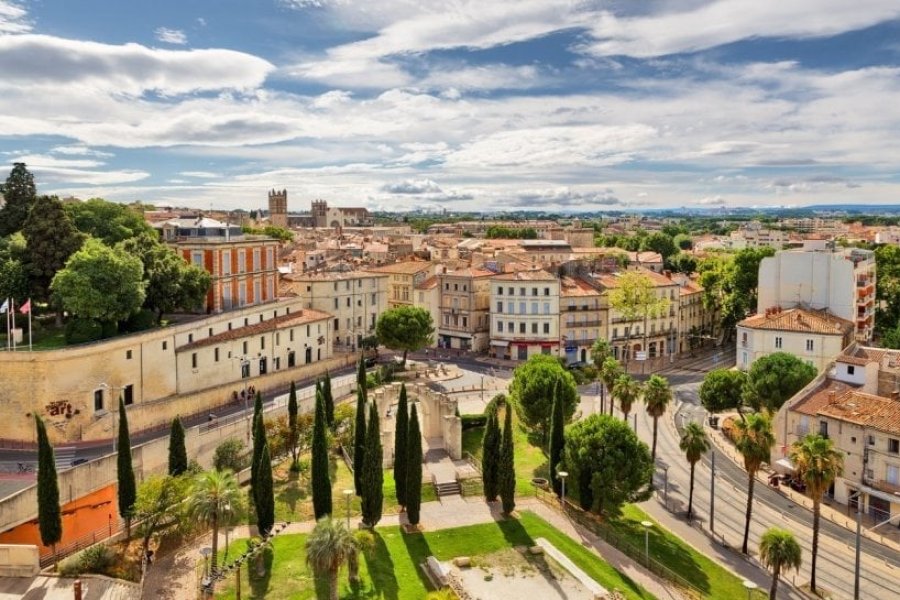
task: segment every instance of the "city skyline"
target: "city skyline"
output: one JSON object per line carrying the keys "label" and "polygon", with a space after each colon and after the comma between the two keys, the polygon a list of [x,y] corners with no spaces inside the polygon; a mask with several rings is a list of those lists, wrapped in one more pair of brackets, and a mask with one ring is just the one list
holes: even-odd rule
{"label": "city skyline", "polygon": [[26,161],[43,193],[204,207],[263,208],[267,188],[288,188],[293,211],[320,197],[337,206],[365,206],[374,210],[447,209],[476,212],[487,208],[573,211],[826,204],[894,204],[898,198],[897,139],[900,111],[894,99],[900,91],[900,5],[886,1],[759,3],[737,0],[657,2],[458,2],[441,13],[413,0],[390,0],[373,5],[339,0],[268,0],[248,6],[238,1],[121,5],[93,0],[72,4],[0,0],[0,149],[6,162]]}

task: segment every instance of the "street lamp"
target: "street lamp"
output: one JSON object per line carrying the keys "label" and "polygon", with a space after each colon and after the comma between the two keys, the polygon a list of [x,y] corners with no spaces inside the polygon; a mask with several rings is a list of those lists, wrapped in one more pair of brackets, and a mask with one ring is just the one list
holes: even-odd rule
{"label": "street lamp", "polygon": [[[238,357],[232,357],[232,359],[240,361],[241,375],[244,385],[244,392],[243,396],[244,402],[244,412],[246,417],[248,410],[247,380],[249,377],[249,369],[250,361],[245,354],[244,356]],[[247,432],[246,436],[249,443],[250,438],[251,422],[252,418],[247,415]]]}
{"label": "street lamp", "polygon": [[346,489],[342,491],[345,498],[345,503],[346,511],[345,509],[347,527],[349,530],[350,526],[350,504],[352,496],[355,494],[355,491],[351,489]]}
{"label": "street lamp", "polygon": [[758,588],[757,584],[749,580],[744,580],[742,583],[745,589],[747,589],[747,596],[748,600],[752,600],[752,592]]}
{"label": "street lamp", "polygon": [[653,527],[653,523],[646,520],[641,522],[641,524],[645,530],[645,552],[646,562],[648,569],[650,564],[649,549],[649,530]]}
{"label": "street lamp", "polygon": [[[109,412],[112,424],[112,452],[116,453],[116,445],[117,439],[116,432],[116,428],[118,416],[118,404],[116,404],[116,411],[111,408],[107,411]],[[101,382],[96,385],[109,391],[112,397],[111,402],[115,400],[115,390],[122,390],[126,388],[122,387],[118,387],[112,386],[105,382]]]}
{"label": "street lamp", "polygon": [[564,512],[565,510],[565,486],[566,478],[568,477],[569,473],[565,471],[558,471],[557,474],[561,481],[562,488],[561,491],[561,505]]}
{"label": "street lamp", "polygon": [[229,536],[229,529],[231,522],[231,504],[227,502],[223,505],[223,517],[226,517],[225,528],[225,549],[224,558],[227,562],[228,553],[229,541],[228,534]]}
{"label": "street lamp", "polygon": [[208,564],[208,560],[213,550],[209,547],[204,547],[199,550],[204,559],[204,577],[207,578],[209,577]]}

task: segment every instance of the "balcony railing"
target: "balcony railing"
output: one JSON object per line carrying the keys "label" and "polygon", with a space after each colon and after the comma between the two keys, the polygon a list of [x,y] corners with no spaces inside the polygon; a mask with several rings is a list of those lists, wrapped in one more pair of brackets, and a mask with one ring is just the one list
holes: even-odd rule
{"label": "balcony railing", "polygon": [[872,480],[867,478],[867,484],[875,488],[892,494],[896,494],[900,495],[900,483],[895,483],[889,482],[885,480]]}
{"label": "balcony railing", "polygon": [[565,328],[574,329],[586,327],[597,327],[601,325],[603,321],[599,320],[593,320],[577,322],[566,322],[564,325]]}

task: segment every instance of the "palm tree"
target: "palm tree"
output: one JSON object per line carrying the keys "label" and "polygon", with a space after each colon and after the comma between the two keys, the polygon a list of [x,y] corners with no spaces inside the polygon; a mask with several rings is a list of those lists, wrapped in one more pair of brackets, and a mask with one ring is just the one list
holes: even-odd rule
{"label": "palm tree", "polygon": [[832,440],[823,437],[817,434],[810,434],[801,440],[794,442],[790,455],[791,460],[795,466],[797,475],[802,479],[813,502],[813,529],[810,588],[812,592],[816,592],[816,572],[821,502],[823,494],[843,471],[843,454],[834,448]]}
{"label": "palm tree", "polygon": [[212,539],[211,572],[215,572],[217,561],[219,518],[231,511],[231,507],[238,507],[242,499],[239,484],[233,472],[229,470],[220,471],[210,470],[197,475],[193,484],[188,506],[190,514],[199,521],[212,527],[213,533]]}
{"label": "palm tree", "polygon": [[616,379],[612,390],[614,395],[619,400],[620,408],[623,413],[623,419],[627,423],[629,414],[633,405],[640,397],[642,390],[642,385],[630,376],[623,373]]}
{"label": "palm tree", "polygon": [[747,416],[746,420],[734,422],[736,434],[736,447],[743,457],[748,477],[748,489],[745,528],[742,549],[743,554],[748,554],[748,543],[750,523],[752,516],[752,511],[755,477],[762,464],[770,460],[771,449],[774,445],[775,441],[770,419],[765,414],[755,413]]}
{"label": "palm tree", "polygon": [[325,516],[320,519],[307,539],[305,546],[307,555],[306,560],[316,575],[327,575],[329,582],[329,596],[331,600],[338,600],[338,572],[344,562],[349,562],[355,557],[358,550],[356,541],[352,533],[340,519],[333,519],[329,516]]}
{"label": "palm tree", "polygon": [[709,451],[710,443],[703,428],[699,423],[692,421],[685,426],[680,440],[679,447],[685,454],[686,458],[690,464],[690,475],[689,502],[687,514],[689,522],[692,517],[692,502],[693,498],[695,466],[705,452]]}
{"label": "palm tree", "polygon": [[348,578],[351,585],[358,584],[359,580],[359,552],[367,553],[371,552],[375,547],[375,539],[371,530],[362,529],[353,533],[355,551],[348,558]]}
{"label": "palm tree", "polygon": [[672,392],[668,382],[665,378],[655,374],[650,376],[644,387],[644,400],[647,412],[653,419],[653,436],[651,457],[654,462],[655,460],[657,441],[658,418],[664,414],[667,407],[672,400]]}
{"label": "palm tree", "polygon": [[610,398],[610,415],[613,414],[612,392],[615,382],[618,378],[624,372],[618,360],[612,357],[606,357],[600,367],[599,372],[600,379],[602,380],[605,389],[609,392]]}
{"label": "palm tree", "polygon": [[759,547],[760,559],[767,567],[771,569],[773,574],[769,598],[773,600],[776,598],[779,577],[782,571],[790,569],[799,570],[801,563],[801,550],[800,546],[790,531],[773,527],[767,530],[762,536]]}

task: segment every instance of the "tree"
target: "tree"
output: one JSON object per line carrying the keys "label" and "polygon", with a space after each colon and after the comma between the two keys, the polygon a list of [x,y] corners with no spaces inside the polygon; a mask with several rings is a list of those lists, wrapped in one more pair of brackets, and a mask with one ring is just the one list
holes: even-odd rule
{"label": "tree", "polygon": [[211,527],[212,531],[212,546],[210,572],[216,572],[218,553],[218,533],[220,518],[229,511],[231,507],[239,506],[241,501],[241,491],[235,475],[229,471],[217,471],[213,470],[199,473],[194,479],[188,502],[188,511],[195,520]]}
{"label": "tree", "polygon": [[549,465],[550,479],[555,493],[561,497],[562,491],[562,483],[557,473],[561,462],[565,442],[564,435],[565,420],[562,403],[559,398],[558,389],[558,384],[554,391],[549,446]]}
{"label": "tree", "polygon": [[662,314],[669,309],[669,298],[657,296],[652,279],[647,274],[636,271],[625,271],[617,280],[617,284],[609,293],[609,307],[618,313],[627,321],[634,321],[640,319],[644,321],[643,327],[644,339],[642,347],[646,351],[648,330],[647,322],[650,317]]}
{"label": "tree", "polygon": [[123,398],[119,398],[119,416],[117,466],[118,494],[118,504],[119,514],[124,518],[126,526],[126,539],[130,539],[132,520],[137,491],[133,466],[128,422]]}
{"label": "tree", "polygon": [[433,343],[434,328],[431,314],[425,309],[419,307],[405,306],[398,306],[384,312],[378,319],[376,326],[376,333],[380,344],[394,350],[402,350],[403,354],[402,368],[405,368],[408,351],[416,351]]}
{"label": "tree", "polygon": [[549,428],[554,391],[559,382],[559,396],[563,405],[564,416],[568,421],[573,416],[579,401],[575,380],[571,373],[562,367],[558,359],[549,355],[538,354],[531,357],[526,362],[515,369],[510,387],[510,395],[522,421],[527,427],[538,430],[545,441]]}
{"label": "tree", "polygon": [[305,542],[306,562],[317,576],[324,576],[328,577],[329,595],[330,600],[338,600],[338,574],[341,566],[350,560],[358,551],[356,543],[353,535],[340,519],[332,519],[329,515],[318,520],[315,527]]}
{"label": "tree", "polygon": [[[706,375],[699,389],[699,395],[702,406],[710,413],[739,409],[742,402],[744,390],[747,384],[747,374],[742,371],[723,368],[711,371]],[[740,415],[743,419],[743,414],[739,412]]]}
{"label": "tree", "polygon": [[653,439],[651,449],[651,458],[655,461],[657,442],[658,420],[665,412],[673,397],[671,389],[667,380],[659,375],[653,374],[643,386],[643,396],[647,412],[653,419]]}
{"label": "tree", "polygon": [[583,508],[612,518],[619,515],[624,503],[647,500],[652,494],[651,480],[654,468],[647,445],[640,441],[626,423],[608,415],[594,414],[569,426],[565,433],[564,465],[578,488],[580,501]]}
{"label": "tree", "polygon": [[31,284],[32,296],[38,300],[47,302],[50,298],[50,286],[55,276],[66,264],[71,255],[79,249],[84,241],[84,236],[76,230],[66,214],[60,201],[54,196],[41,196],[36,200],[23,225],[22,232],[27,244],[26,249],[25,265]]}
{"label": "tree", "polygon": [[[485,431],[482,442],[482,474],[484,495],[487,502],[496,501],[499,491],[499,469],[501,434],[496,410],[490,410],[488,414]],[[512,409],[508,405],[507,410]]]}
{"label": "tree", "polygon": [[690,465],[689,503],[687,513],[689,522],[693,515],[692,510],[692,506],[694,486],[695,465],[700,459],[710,448],[710,443],[702,426],[698,422],[691,421],[685,426],[680,439],[679,446],[684,453],[686,458]]}
{"label": "tree", "polygon": [[117,247],[138,258],[143,266],[143,279],[145,286],[145,295],[144,306],[155,313],[157,324],[161,321],[163,314],[180,309],[193,310],[202,306],[211,283],[210,274],[201,267],[185,262],[173,249],[159,241],[158,236],[145,233],[120,243]]}
{"label": "tree", "polygon": [[704,260],[697,266],[700,273],[700,284],[704,291],[703,297],[704,305],[707,310],[720,313],[719,324],[728,337],[733,333],[736,323],[743,319],[756,306],[758,291],[758,274],[760,264],[763,258],[774,255],[774,248],[763,247],[743,249],[730,256],[719,256]]}
{"label": "tree", "polygon": [[772,581],[769,598],[773,600],[777,599],[777,591],[780,574],[784,571],[791,569],[799,571],[802,560],[802,550],[792,533],[787,530],[771,527],[763,535],[759,544],[760,559],[765,566],[772,570]]}
{"label": "tree", "polygon": [[35,424],[37,432],[38,452],[37,492],[38,500],[38,521],[41,540],[43,545],[53,547],[54,557],[56,554],[56,545],[62,537],[62,523],[59,496],[58,482],[53,449],[49,441],[43,421],[39,416],[35,415]]}
{"label": "tree", "polygon": [[178,476],[186,472],[188,468],[188,461],[185,443],[185,433],[182,422],[179,417],[175,417],[172,422],[170,429],[170,437],[168,451],[168,473],[172,476]]}
{"label": "tree", "polygon": [[244,449],[244,442],[236,438],[231,438],[224,441],[215,448],[213,459],[213,465],[216,470],[230,470],[236,473],[243,469],[245,464]]}
{"label": "tree", "polygon": [[275,505],[273,481],[271,460],[268,445],[264,443],[258,469],[258,478],[255,488],[255,504],[257,519],[257,526],[260,536],[265,537],[271,532],[275,518]]}
{"label": "tree", "polygon": [[598,338],[594,343],[591,349],[591,359],[596,368],[600,370],[605,360],[606,360],[612,356],[612,351],[610,343],[606,339]]}
{"label": "tree", "polygon": [[5,204],[0,210],[0,237],[6,237],[22,229],[30,210],[35,202],[36,192],[33,175],[28,171],[25,163],[15,162],[11,171],[4,184],[0,187],[0,191],[4,198]]}
{"label": "tree", "polygon": [[[614,385],[617,380],[624,372],[624,371],[618,360],[612,357],[607,357],[600,366],[599,373],[600,378],[603,384],[602,393],[604,389],[608,391],[610,395],[610,407],[609,414],[613,415],[613,406],[612,397]],[[602,397],[600,401],[605,401]]]}
{"label": "tree", "polygon": [[251,423],[251,441],[252,445],[251,458],[250,494],[255,507],[255,486],[258,479],[258,468],[262,453],[262,447],[265,442],[265,433],[263,417],[263,406],[261,392],[257,392],[255,397],[253,417]]}
{"label": "tree", "polygon": [[142,556],[146,555],[152,538],[158,531],[182,523],[184,503],[187,497],[190,483],[186,478],[161,475],[152,475],[143,480],[138,488],[134,509],[134,518],[139,523],[138,532],[142,539]]}
{"label": "tree", "polygon": [[126,205],[113,202],[108,202],[99,198],[93,198],[83,202],[72,202],[65,205],[66,212],[74,225],[80,232],[100,240],[106,245],[111,246],[142,234],[148,234],[159,238],[152,227],[146,222],[141,213]]}
{"label": "tree", "polygon": [[365,362],[362,354],[358,362],[357,381],[357,387],[362,389],[363,394],[367,393],[367,375],[365,366]]}
{"label": "tree", "polygon": [[419,524],[420,516],[422,481],[422,465],[423,457],[420,428],[415,402],[411,408],[408,435],[407,463],[406,504],[407,521],[414,526]]}
{"label": "tree", "polygon": [[402,382],[398,401],[394,440],[394,466],[393,473],[395,482],[397,502],[401,507],[406,505],[406,487],[408,460],[407,461],[409,416],[406,385]]}
{"label": "tree", "polygon": [[693,247],[693,240],[690,235],[684,233],[680,233],[675,235],[673,239],[675,246],[681,250],[691,250]]}
{"label": "tree", "polygon": [[698,266],[698,262],[696,258],[688,254],[683,253],[679,253],[669,259],[667,265],[672,271],[689,275],[695,272]]}
{"label": "tree", "polygon": [[296,386],[295,381],[291,381],[288,404],[288,413],[289,435],[288,443],[292,457],[291,470],[295,472],[299,470],[298,453],[299,436],[298,409]]}
{"label": "tree", "polygon": [[354,483],[357,496],[362,496],[362,473],[364,464],[366,431],[366,409],[367,403],[364,386],[358,386],[357,391],[357,401],[355,415],[353,464],[354,472]]}
{"label": "tree", "polygon": [[815,378],[817,371],[815,367],[805,362],[794,355],[783,352],[778,352],[761,357],[753,362],[750,369],[744,395],[744,401],[758,411],[765,409],[773,413],[778,411],[783,404]]}
{"label": "tree", "polygon": [[633,404],[640,398],[642,391],[642,385],[637,381],[627,374],[623,373],[615,381],[612,391],[614,397],[618,399],[620,408],[623,413],[623,420],[627,423]]}
{"label": "tree", "polygon": [[500,449],[500,456],[498,464],[498,485],[503,513],[507,515],[511,514],[515,508],[515,491],[516,483],[514,459],[513,427],[511,406],[507,405],[505,412],[505,420]]}
{"label": "tree", "polygon": [[755,477],[764,462],[769,462],[771,449],[774,445],[775,440],[770,421],[767,415],[755,413],[747,416],[745,420],[735,422],[736,442],[736,447],[743,457],[744,464],[748,478],[748,489],[745,528],[742,549],[743,554],[748,554],[748,547],[749,531],[752,513]]}
{"label": "tree", "polygon": [[674,242],[672,237],[662,232],[654,232],[644,238],[641,244],[641,250],[656,252],[660,254],[664,261],[670,257],[678,253],[679,249]]}
{"label": "tree", "polygon": [[364,466],[362,476],[362,499],[361,503],[362,521],[368,528],[374,528],[382,517],[383,505],[383,449],[381,439],[379,417],[376,404],[373,402],[369,407],[369,417],[366,427]]}
{"label": "tree", "polygon": [[70,257],[63,269],[56,273],[50,288],[65,310],[79,317],[97,320],[103,322],[118,322],[126,319],[140,309],[145,299],[145,285],[143,281],[143,266],[137,258],[120,249],[109,248],[96,239],[88,239],[81,248]]}
{"label": "tree", "polygon": [[325,418],[323,402],[320,395],[316,397],[315,416],[313,431],[312,454],[311,465],[312,489],[314,515],[317,520],[332,513],[332,500],[328,450],[327,429]]}
{"label": "tree", "polygon": [[811,552],[811,573],[810,588],[812,592],[816,593],[816,572],[822,496],[843,472],[843,453],[835,449],[833,441],[818,434],[809,434],[801,440],[795,441],[792,446],[790,457],[796,469],[795,475],[805,483],[808,494],[813,502],[813,534]]}
{"label": "tree", "polygon": [[12,298],[23,299],[29,296],[29,284],[28,273],[25,265],[26,249],[25,237],[20,233],[16,233],[8,237],[0,239],[0,298]]}
{"label": "tree", "polygon": [[329,427],[333,429],[334,425],[334,414],[335,408],[330,375],[327,370],[321,386],[323,396],[326,420]]}

